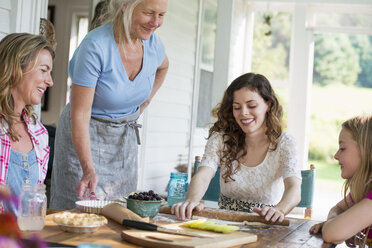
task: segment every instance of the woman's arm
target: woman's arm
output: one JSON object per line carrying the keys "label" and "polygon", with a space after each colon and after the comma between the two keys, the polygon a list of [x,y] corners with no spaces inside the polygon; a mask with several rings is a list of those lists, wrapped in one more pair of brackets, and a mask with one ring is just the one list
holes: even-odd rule
{"label": "woman's arm", "polygon": [[141,114],[144,110],[150,103],[152,99],[163,83],[169,66],[169,62],[167,56],[165,56],[165,58],[162,64],[158,67],[156,72],[154,84],[151,92],[149,97],[147,98],[145,102],[141,104],[140,108],[140,112]]}
{"label": "woman's arm", "polygon": [[324,241],[331,243],[340,243],[348,239],[369,226],[372,225],[372,199],[364,199],[359,202],[353,206],[337,216],[325,222],[322,229],[322,234]]}
{"label": "woman's arm", "polygon": [[185,220],[185,216],[189,219],[191,218],[193,209],[195,208],[199,211],[203,209],[204,207],[203,203],[200,202],[202,198],[207,190],[210,182],[215,174],[215,172],[212,168],[205,166],[200,166],[196,174],[192,178],[187,194],[186,201],[175,204],[172,207],[171,212],[176,215],[178,219]]}
{"label": "woman's arm", "polygon": [[90,192],[94,192],[97,184],[98,179],[94,168],[91,150],[89,128],[91,115],[91,111],[95,89],[95,87],[86,87],[72,84],[71,93],[71,117],[72,137],[72,141],[76,152],[83,170],[83,176],[80,181],[77,188],[77,194],[80,199],[85,197],[88,189]]}
{"label": "woman's arm", "polygon": [[297,206],[301,199],[301,180],[296,177],[289,177],[284,179],[285,191],[282,198],[278,204],[273,208],[268,207],[266,206],[261,209],[255,208],[254,207],[254,211],[262,216],[264,216],[267,221],[271,220],[272,221],[283,221],[285,215],[287,215],[293,208]]}
{"label": "woman's arm", "polygon": [[297,206],[301,199],[301,181],[299,178],[295,177],[289,177],[285,179],[284,178],[285,191],[283,196],[279,203],[274,207],[284,213],[284,215],[287,215],[293,208]]}

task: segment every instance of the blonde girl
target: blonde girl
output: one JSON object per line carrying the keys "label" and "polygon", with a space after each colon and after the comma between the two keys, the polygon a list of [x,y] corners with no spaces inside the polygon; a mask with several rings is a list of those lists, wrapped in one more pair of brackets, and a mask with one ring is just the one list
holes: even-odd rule
{"label": "blonde girl", "polygon": [[341,177],[346,179],[344,187],[344,198],[331,209],[325,222],[312,226],[310,232],[315,234],[321,232],[324,240],[333,243],[340,243],[344,241],[349,245],[361,245],[362,247],[366,244],[372,245],[372,230],[370,230],[372,223],[372,116],[360,116],[348,120],[342,124],[342,129],[339,136],[339,149],[334,157],[338,161],[341,168]]}

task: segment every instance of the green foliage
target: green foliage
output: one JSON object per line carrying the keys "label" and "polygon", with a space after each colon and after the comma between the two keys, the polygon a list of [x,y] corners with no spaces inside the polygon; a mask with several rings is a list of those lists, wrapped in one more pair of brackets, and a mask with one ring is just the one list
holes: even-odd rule
{"label": "green foliage", "polygon": [[310,160],[320,160],[326,163],[335,163],[336,160],[333,157],[338,148],[338,138],[342,123],[346,120],[357,115],[372,114],[371,105],[372,107],[372,89],[360,88],[352,86],[334,85],[330,85],[325,87],[313,86],[312,93],[312,111],[310,131],[310,139],[308,156]]}
{"label": "green foliage", "polygon": [[348,36],[343,34],[335,35],[324,34],[322,35],[315,35],[314,62],[314,76],[313,74],[314,83],[321,85],[325,85],[339,83],[347,85],[352,85],[356,82],[361,69],[359,65],[359,53],[353,46]]}
{"label": "green foliage", "polygon": [[357,35],[359,36],[350,36],[350,39],[353,45],[356,49],[359,55],[360,59],[360,66],[362,70],[360,74],[358,76],[357,85],[364,87],[372,88],[372,37],[363,36]]}
{"label": "green foliage", "polygon": [[[284,79],[288,78],[289,70],[288,72],[291,23],[291,17],[289,13],[283,12],[266,12],[264,13],[257,13],[255,18],[254,33],[254,40],[252,52],[253,52],[252,59],[252,71],[265,75],[268,79]],[[268,24],[267,17],[270,16],[270,20]]]}
{"label": "green foliage", "polygon": [[335,160],[331,162],[325,162],[322,160],[311,160],[310,159],[309,164],[314,164],[316,167],[316,180],[320,179],[321,180],[325,180],[337,182],[341,184],[345,181],[342,179],[341,174],[340,167],[337,162],[336,160]]}
{"label": "green foliage", "polygon": [[320,160],[330,162],[334,160],[333,156],[336,151],[338,147],[338,143],[337,139],[338,137],[339,127],[336,121],[330,123],[327,121],[322,120],[313,115],[311,118],[311,126],[312,124],[311,130],[309,148],[309,152],[308,156],[310,160]]}

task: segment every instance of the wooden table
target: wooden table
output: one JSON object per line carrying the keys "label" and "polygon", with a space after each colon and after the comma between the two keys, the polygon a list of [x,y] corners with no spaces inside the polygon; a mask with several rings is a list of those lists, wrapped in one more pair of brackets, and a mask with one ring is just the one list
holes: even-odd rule
{"label": "wooden table", "polygon": [[[239,247],[245,248],[252,247],[332,247],[332,245],[324,243],[320,236],[314,236],[309,234],[309,228],[318,221],[310,221],[302,219],[290,219],[291,223],[290,226],[270,226],[267,228],[260,228],[247,230],[247,231],[258,235],[258,241],[254,243],[244,245]],[[85,243],[98,244],[121,248],[132,247],[140,247],[126,242],[122,240],[120,234],[125,228],[110,219],[108,224],[102,227],[94,233],[90,234],[82,234],[63,232],[52,220],[53,215],[48,215],[46,219],[46,224],[44,228],[40,233],[43,239],[48,242],[59,243],[74,246]]]}

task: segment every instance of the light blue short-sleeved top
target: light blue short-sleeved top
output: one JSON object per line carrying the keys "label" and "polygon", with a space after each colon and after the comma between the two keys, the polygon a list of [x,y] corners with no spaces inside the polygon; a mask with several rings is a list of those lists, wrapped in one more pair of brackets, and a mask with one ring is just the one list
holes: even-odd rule
{"label": "light blue short-sleeved top", "polygon": [[165,58],[165,49],[160,39],[153,33],[148,40],[143,40],[143,56],[142,67],[139,73],[133,81],[129,79],[122,62],[117,45],[114,38],[113,25],[109,23],[101,26],[88,33],[74,53],[69,65],[69,74],[73,84],[89,87],[96,87],[92,108],[92,116],[106,118],[119,118],[134,113],[138,108],[150,95],[155,78],[156,70],[163,62]]}

